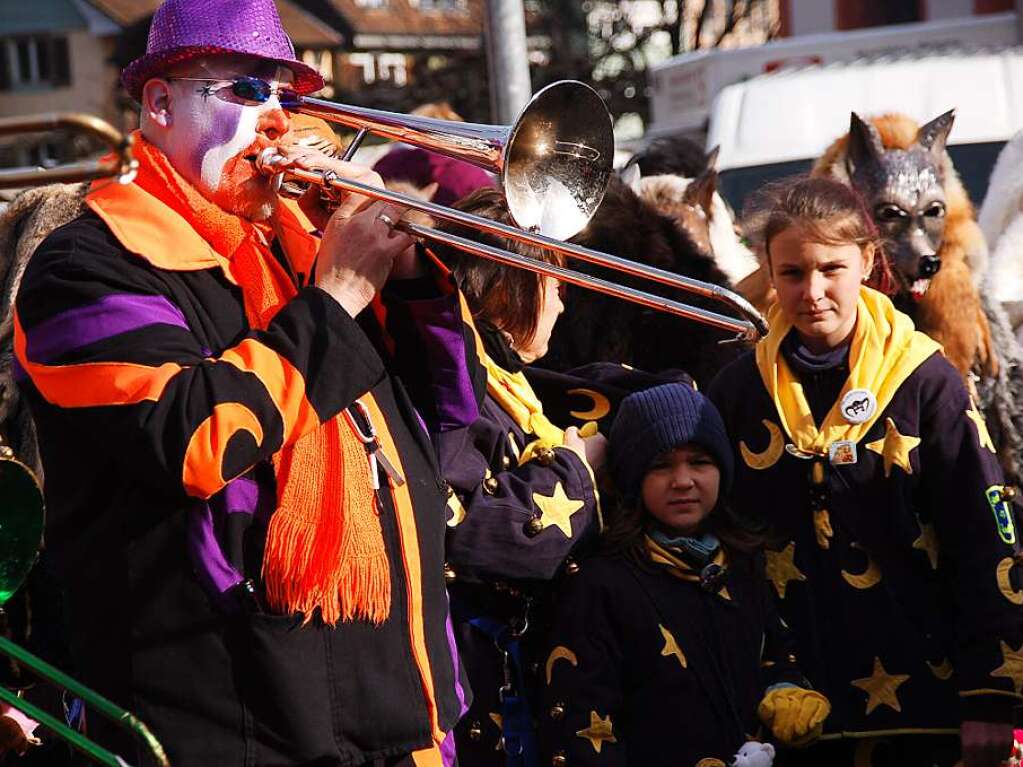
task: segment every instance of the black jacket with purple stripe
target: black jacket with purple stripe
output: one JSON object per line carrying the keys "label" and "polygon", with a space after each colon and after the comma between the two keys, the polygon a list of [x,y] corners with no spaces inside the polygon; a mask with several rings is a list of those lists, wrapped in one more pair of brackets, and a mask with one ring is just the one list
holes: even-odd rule
{"label": "black jacket with purple stripe", "polygon": [[[379,325],[382,313],[367,311],[354,320],[319,288],[306,287],[260,332],[248,328],[240,290],[219,267],[174,271],[157,267],[126,249],[101,219],[90,212],[52,234],[36,252],[24,277],[17,303],[18,352],[25,374],[21,382],[38,427],[48,509],[47,548],[60,569],[67,594],[69,630],[78,668],[87,683],[147,721],[176,765],[358,764],[426,748],[452,727],[469,700],[454,654],[443,576],[445,488],[426,432],[405,391],[391,341],[410,332]],[[296,420],[328,420],[368,391],[373,394],[394,443],[411,493],[413,514],[405,519],[388,492],[381,492],[381,527],[391,563],[392,613],[381,626],[355,621],[331,627],[267,613],[261,606],[259,581],[266,527],[276,496],[270,457],[297,435]],[[449,340],[464,337],[456,292],[415,302],[417,312],[454,320]],[[146,757],[97,717],[90,717],[90,734],[138,764]],[[204,432],[213,414],[240,424],[222,445]],[[393,300],[386,326],[416,319],[407,302]],[[205,500],[211,459],[224,487]],[[464,361],[465,349],[449,343],[455,357]]]}

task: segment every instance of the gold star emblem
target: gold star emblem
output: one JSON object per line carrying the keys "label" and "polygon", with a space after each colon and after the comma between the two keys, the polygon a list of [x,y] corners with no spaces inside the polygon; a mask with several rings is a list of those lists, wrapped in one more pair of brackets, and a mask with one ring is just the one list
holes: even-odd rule
{"label": "gold star emblem", "polygon": [[568,539],[572,537],[571,516],[584,507],[584,502],[580,500],[573,500],[566,495],[561,482],[557,482],[551,496],[534,493],[532,497],[534,503],[541,513],[540,521],[543,529],[553,526],[558,527]]}
{"label": "gold star emblem", "polygon": [[938,554],[939,548],[936,533],[933,525],[919,521],[921,531],[919,537],[913,542],[912,547],[926,552],[930,561],[931,567],[936,570],[938,565]]}
{"label": "gold star emblem", "polygon": [[674,637],[668,629],[659,624],[660,631],[665,641],[665,645],[662,649],[660,655],[666,657],[675,656],[683,669],[687,668],[687,661],[685,656]]}
{"label": "gold star emblem", "polygon": [[610,714],[605,718],[601,718],[596,711],[591,711],[590,718],[590,726],[586,729],[576,732],[577,736],[590,741],[594,749],[598,754],[601,753],[602,746],[604,742],[616,743],[617,741],[613,733],[613,728]]}
{"label": "gold star emblem", "polygon": [[918,437],[902,435],[898,430],[893,419],[889,417],[886,420],[885,435],[884,439],[865,444],[868,449],[882,456],[884,460],[885,477],[890,477],[892,465],[898,465],[906,474],[912,474],[912,468],[909,455],[911,451],[919,445],[922,440]]}
{"label": "gold star emblem", "polygon": [[868,699],[866,707],[866,714],[869,714],[880,705],[886,705],[896,711],[901,713],[901,706],[897,697],[897,688],[909,679],[910,675],[888,674],[878,657],[875,657],[873,672],[870,677],[851,681],[851,685],[868,692]]}
{"label": "gold star emblem", "polygon": [[790,542],[783,551],[773,551],[769,550],[765,551],[766,559],[765,571],[767,576],[772,582],[780,598],[784,599],[786,595],[787,584],[791,581],[806,581],[806,577],[794,563],[794,542]]}
{"label": "gold star emblem", "polygon": [[1012,649],[1010,645],[1003,641],[1000,642],[1003,660],[1003,664],[990,673],[992,677],[1003,677],[1011,680],[1016,693],[1020,694],[1023,689],[1023,644],[1017,649]]}
{"label": "gold star emblem", "polygon": [[978,433],[978,437],[981,448],[986,448],[992,453],[996,453],[996,450],[987,427],[983,416],[979,411],[971,397],[971,408],[965,411],[966,416],[974,423]]}

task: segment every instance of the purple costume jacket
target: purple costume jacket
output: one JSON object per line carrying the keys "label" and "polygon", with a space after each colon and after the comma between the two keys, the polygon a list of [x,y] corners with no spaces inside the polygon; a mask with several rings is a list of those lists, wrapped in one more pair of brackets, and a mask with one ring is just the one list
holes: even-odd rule
{"label": "purple costume jacket", "polygon": [[529,623],[519,644],[522,660],[517,664],[523,676],[515,690],[536,704],[537,663],[542,659],[532,649],[542,644],[547,584],[564,566],[578,546],[593,538],[599,530],[599,500],[590,468],[574,450],[558,446],[520,465],[520,455],[535,436],[524,432],[489,393],[483,398],[478,417],[471,425],[445,429],[434,436],[443,475],[450,486],[446,556],[453,617],[460,657],[474,692],[474,704],[455,730],[460,763],[471,766],[504,764],[501,724],[504,718],[498,692],[504,680],[503,656],[484,627],[500,625],[520,628]]}
{"label": "purple costume jacket", "polygon": [[[768,555],[767,571],[781,600],[781,615],[795,632],[800,664],[812,684],[829,698],[834,709],[825,724],[825,734],[849,736],[956,733],[962,719],[1007,720],[1023,686],[1023,582],[1014,559],[1019,543],[997,458],[983,421],[956,372],[940,354],[933,354],[911,373],[859,443],[855,462],[834,465],[825,458],[799,458],[780,447],[789,435],[771,436],[779,419],[751,353],[722,370],[709,389],[736,448],[736,476],[731,500],[736,511],[767,523],[778,538]],[[821,372],[798,373],[818,422],[849,372],[840,365]],[[827,512],[830,528],[813,522]]]}

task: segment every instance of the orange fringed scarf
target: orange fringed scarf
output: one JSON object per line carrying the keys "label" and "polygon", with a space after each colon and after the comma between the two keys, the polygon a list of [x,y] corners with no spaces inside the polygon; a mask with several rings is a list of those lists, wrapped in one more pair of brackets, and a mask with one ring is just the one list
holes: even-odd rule
{"label": "orange fringed scarf", "polygon": [[[333,626],[339,620],[366,619],[379,625],[389,616],[391,591],[389,564],[377,514],[366,449],[341,413],[273,456],[277,487],[277,507],[270,521],[263,563],[263,574],[269,605],[284,614],[302,613],[308,623],[317,607],[324,622]],[[136,155],[141,163],[135,183],[179,214],[229,263],[230,272],[242,290],[247,319],[252,328],[265,329],[275,313],[298,293],[294,283],[264,243],[271,234],[269,227],[252,224],[208,201],[175,170],[160,150],[136,133]]]}

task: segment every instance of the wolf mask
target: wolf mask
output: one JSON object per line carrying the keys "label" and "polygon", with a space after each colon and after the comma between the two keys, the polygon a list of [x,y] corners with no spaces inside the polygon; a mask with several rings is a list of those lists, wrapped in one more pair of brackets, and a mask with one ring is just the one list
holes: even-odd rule
{"label": "wolf mask", "polygon": [[907,292],[916,300],[921,299],[941,266],[940,250],[945,234],[946,200],[943,158],[947,139],[954,120],[954,109],[921,126],[913,144],[905,149],[885,149],[877,127],[852,112],[845,168],[854,187],[860,192],[881,233],[891,244],[890,258],[902,292]]}

